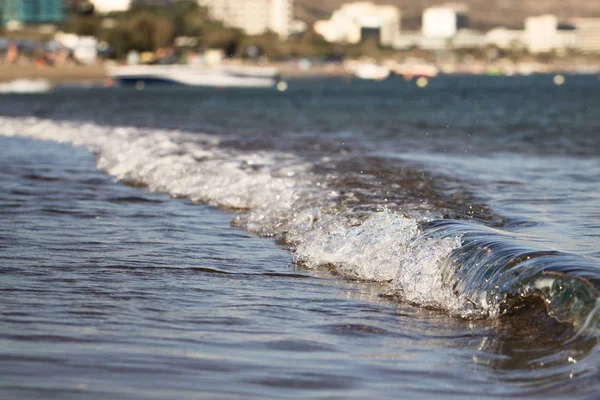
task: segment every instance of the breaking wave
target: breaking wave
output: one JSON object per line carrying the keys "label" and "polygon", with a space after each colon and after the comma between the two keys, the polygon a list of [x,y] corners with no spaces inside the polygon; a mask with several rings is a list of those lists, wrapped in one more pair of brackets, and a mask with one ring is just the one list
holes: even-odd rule
{"label": "breaking wave", "polygon": [[[313,154],[311,158],[299,153],[271,150],[246,151],[223,143],[222,137],[183,131],[101,126],[96,124],[25,118],[0,117],[0,133],[9,136],[19,136],[83,146],[97,154],[97,166],[119,180],[130,184],[147,186],[149,189],[237,211],[233,223],[257,234],[275,237],[290,247],[298,264],[310,268],[327,268],[346,278],[389,283],[385,295],[423,306],[445,310],[455,315],[470,318],[493,318],[518,313],[532,304],[542,305],[547,316],[574,326],[580,335],[596,334],[600,313],[597,290],[600,284],[600,270],[594,259],[559,252],[540,247],[525,236],[489,226],[484,210],[478,215],[464,201],[452,202],[436,193],[428,178],[413,170],[380,168],[375,172],[367,170],[374,162],[366,162],[360,171],[343,167],[347,160],[334,154]],[[495,219],[487,214],[488,221]]]}

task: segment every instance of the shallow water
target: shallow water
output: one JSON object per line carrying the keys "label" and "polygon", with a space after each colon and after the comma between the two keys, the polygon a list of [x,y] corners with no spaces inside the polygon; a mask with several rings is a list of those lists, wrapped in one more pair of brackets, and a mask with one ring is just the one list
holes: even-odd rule
{"label": "shallow water", "polygon": [[554,87],[550,76],[511,78],[446,77],[434,80],[424,91],[398,78],[379,83],[321,80],[292,81],[286,94],[267,90],[198,90],[169,88],[144,91],[64,88],[48,94],[0,96],[0,251],[3,301],[0,307],[0,392],[11,398],[62,398],[317,397],[350,398],[406,396],[421,398],[494,398],[539,397],[592,398],[598,389],[598,308],[600,221],[598,86],[596,77],[568,77],[566,86]]}

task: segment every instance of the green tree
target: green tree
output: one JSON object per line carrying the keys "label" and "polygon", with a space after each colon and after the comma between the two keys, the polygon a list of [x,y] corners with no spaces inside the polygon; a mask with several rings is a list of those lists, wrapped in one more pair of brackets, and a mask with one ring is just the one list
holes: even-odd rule
{"label": "green tree", "polygon": [[102,21],[101,17],[92,15],[78,15],[73,13],[68,16],[65,22],[59,25],[59,28],[64,31],[69,33],[73,33],[84,36],[99,36],[102,29]]}
{"label": "green tree", "polygon": [[104,39],[108,42],[112,49],[115,57],[119,59],[125,58],[128,52],[133,49],[132,40],[131,34],[129,29],[122,25],[120,25],[115,28],[105,33]]}
{"label": "green tree", "polygon": [[134,14],[127,20],[126,25],[129,29],[130,48],[141,51],[153,51],[159,48],[172,44],[174,32],[174,25],[168,18],[154,15],[153,13],[144,10]]}
{"label": "green tree", "polygon": [[281,40],[278,35],[272,32],[267,32],[261,35],[249,36],[244,37],[239,50],[243,53],[239,54],[246,57],[247,53],[247,49],[252,46],[258,47],[260,57],[266,57],[271,60],[279,59],[289,55],[289,52],[286,43]]}
{"label": "green tree", "polygon": [[184,36],[199,37],[202,33],[202,28],[210,22],[207,9],[199,6],[195,1],[178,1],[172,8],[172,16],[175,28],[175,32],[176,36]]}
{"label": "green tree", "polygon": [[340,46],[329,43],[320,35],[312,29],[309,29],[302,33],[288,38],[290,56],[297,57],[329,57],[337,55]]}
{"label": "green tree", "polygon": [[206,49],[211,48],[222,49],[230,56],[235,55],[239,46],[243,41],[244,36],[240,30],[225,27],[221,22],[210,21],[202,25],[200,37],[202,47]]}

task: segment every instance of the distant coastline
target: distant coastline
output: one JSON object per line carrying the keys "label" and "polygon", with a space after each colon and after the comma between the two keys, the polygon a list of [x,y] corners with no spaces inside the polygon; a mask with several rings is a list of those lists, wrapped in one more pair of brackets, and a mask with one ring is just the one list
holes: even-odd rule
{"label": "distant coastline", "polygon": [[17,65],[4,65],[0,64],[0,81],[5,82],[13,81],[19,79],[41,79],[49,81],[56,84],[60,83],[83,82],[101,82],[107,77],[106,72],[104,67],[99,65],[87,66],[42,67],[38,67],[34,65],[27,66]]}
{"label": "distant coastline", "polygon": [[[0,64],[0,82],[8,82],[20,79],[45,80],[54,84],[83,83],[89,82],[100,83],[104,82],[108,77],[105,66],[101,64],[95,65],[75,65],[56,67],[40,67],[33,65],[18,65]],[[348,77],[352,75],[341,65],[316,65],[304,70],[293,63],[276,63],[272,65],[278,68],[283,79],[290,78],[315,77]],[[564,65],[543,65],[541,69],[532,73],[581,73],[596,74],[600,73],[600,66],[592,65],[585,67],[575,68]],[[453,72],[442,71],[443,74],[490,75],[501,75],[501,73],[492,73],[496,70],[492,68],[487,70],[481,69],[477,72],[472,71],[467,68],[458,68]]]}
{"label": "distant coastline", "polygon": [[[43,67],[38,67],[34,65],[26,65],[28,66],[16,65],[0,64],[0,82],[8,82],[20,79],[30,79],[34,80],[41,79],[49,81],[55,84],[67,83],[92,82],[102,82],[108,78],[105,66],[101,65],[81,66]],[[310,77],[347,76],[349,75],[341,66],[335,67],[325,67],[317,66],[313,67],[309,70],[303,70],[292,64],[276,64],[283,78],[300,77]]]}

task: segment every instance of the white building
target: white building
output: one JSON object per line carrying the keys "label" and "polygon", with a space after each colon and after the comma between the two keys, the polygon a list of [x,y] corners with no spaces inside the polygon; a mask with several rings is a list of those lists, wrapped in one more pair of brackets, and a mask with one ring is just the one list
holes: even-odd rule
{"label": "white building", "polygon": [[467,6],[462,4],[447,4],[429,8],[424,11],[422,18],[422,32],[424,37],[431,38],[450,38],[457,34],[459,29],[464,29],[469,27],[468,9]]}
{"label": "white building", "polygon": [[334,43],[359,43],[361,38],[360,31],[360,26],[356,21],[350,20],[336,11],[329,20],[320,20],[315,22],[313,26],[315,32],[322,36],[327,42]]}
{"label": "white building", "polygon": [[571,21],[574,23],[576,30],[576,45],[579,50],[585,53],[600,53],[600,18],[578,18]]}
{"label": "white building", "polygon": [[336,42],[357,43],[369,36],[377,37],[380,44],[386,46],[392,46],[396,41],[400,33],[400,10],[396,7],[388,5],[380,6],[367,1],[348,3],[342,5],[340,9],[335,11],[329,20],[325,20],[317,21],[314,25],[315,32],[323,36],[329,42]]}
{"label": "white building", "polygon": [[526,46],[530,53],[542,53],[556,51],[563,52],[568,49],[576,48],[578,39],[576,30],[571,28],[565,29],[560,29],[557,17],[553,15],[541,15],[543,16],[530,17],[525,20],[525,40]]}
{"label": "white building", "polygon": [[241,29],[248,35],[259,35],[271,31],[276,33],[280,36],[285,38],[289,35],[291,27],[292,15],[292,0],[198,0],[199,4],[208,8],[212,18],[223,21],[225,25]]}
{"label": "white building", "polygon": [[95,12],[103,14],[103,13],[107,13],[117,11],[124,11],[128,10],[130,6],[131,0],[89,0],[94,6]]}
{"label": "white building", "polygon": [[308,29],[308,25],[304,21],[298,20],[292,20],[290,26],[290,34],[299,34],[304,32]]}
{"label": "white building", "polygon": [[541,15],[543,16],[530,17],[525,20],[525,38],[528,50],[532,53],[541,53],[554,51],[558,40],[558,20],[556,16],[552,15]]}

